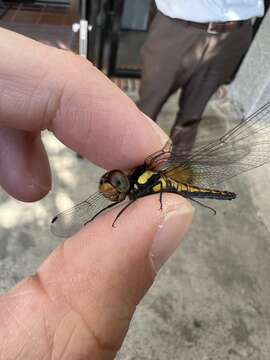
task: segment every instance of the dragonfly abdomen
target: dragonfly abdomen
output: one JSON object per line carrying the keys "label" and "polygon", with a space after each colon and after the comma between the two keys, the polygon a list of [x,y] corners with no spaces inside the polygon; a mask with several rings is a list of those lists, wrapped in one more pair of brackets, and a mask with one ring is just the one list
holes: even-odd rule
{"label": "dragonfly abdomen", "polygon": [[219,190],[214,189],[202,188],[187,184],[179,183],[175,181],[170,181],[173,185],[174,189],[180,194],[185,197],[190,197],[205,198],[221,200],[232,200],[236,198],[236,194],[232,192]]}
{"label": "dragonfly abdomen", "polygon": [[203,188],[197,187],[189,184],[181,183],[171,179],[167,178],[168,179],[161,178],[160,183],[156,185],[152,188],[154,192],[161,192],[159,191],[176,193],[185,197],[190,197],[205,198],[221,200],[231,200],[236,198],[236,194],[232,192],[225,191],[213,189]]}
{"label": "dragonfly abdomen", "polygon": [[179,182],[175,180],[152,171],[146,170],[138,177],[137,182],[138,186],[135,185],[136,192],[138,192],[138,196],[144,190],[139,187],[148,188],[148,193],[152,193],[167,192],[176,193],[185,197],[189,197],[190,198],[194,197],[201,198],[205,198],[221,200],[231,200],[236,198],[236,194],[232,192],[225,191],[219,190],[214,189],[202,188],[192,185]]}

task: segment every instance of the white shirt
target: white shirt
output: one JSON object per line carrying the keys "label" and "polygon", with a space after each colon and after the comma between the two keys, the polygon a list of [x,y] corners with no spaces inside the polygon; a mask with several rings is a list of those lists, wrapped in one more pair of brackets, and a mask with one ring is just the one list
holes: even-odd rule
{"label": "white shirt", "polygon": [[242,20],[250,19],[250,18],[263,16],[264,12],[264,0],[155,0],[157,7],[163,14],[173,18],[177,18],[190,21],[199,22],[220,22]]}

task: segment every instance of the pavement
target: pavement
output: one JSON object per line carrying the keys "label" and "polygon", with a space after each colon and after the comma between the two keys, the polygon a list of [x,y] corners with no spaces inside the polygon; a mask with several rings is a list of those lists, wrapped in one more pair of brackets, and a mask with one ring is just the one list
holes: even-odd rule
{"label": "pavement", "polygon": [[[137,309],[127,337],[117,359],[122,360],[176,360],[269,360],[270,346],[270,248],[269,183],[270,165],[235,178],[224,185],[224,189],[230,190],[239,194],[238,198],[232,202],[207,201],[207,205],[214,207],[218,213],[215,217],[206,209],[197,205],[193,224],[181,246],[160,272],[155,283]],[[53,189],[46,198],[34,204],[24,204],[13,199],[3,192],[0,193],[0,291],[4,292],[13,286],[26,276],[33,273],[37,267],[61,241],[50,234],[49,225],[50,220],[55,214],[84,199],[97,189],[97,180],[104,171],[83,159],[79,160],[74,153],[59,142],[49,133],[44,132],[44,140],[53,170]],[[221,89],[212,100],[207,108],[200,132],[200,138],[209,139],[223,134],[240,116],[240,111],[226,98],[226,89]],[[177,100],[175,95],[164,107],[157,122],[168,132],[175,116]]]}

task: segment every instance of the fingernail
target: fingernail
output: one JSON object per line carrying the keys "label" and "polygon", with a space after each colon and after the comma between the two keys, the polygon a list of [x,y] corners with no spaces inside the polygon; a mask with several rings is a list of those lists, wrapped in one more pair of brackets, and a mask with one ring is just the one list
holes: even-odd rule
{"label": "fingernail", "polygon": [[29,187],[35,188],[42,193],[46,194],[50,191],[51,187],[51,177],[50,168],[47,156],[40,135],[37,135],[34,140],[32,146],[31,170],[32,174],[32,182]]}
{"label": "fingernail", "polygon": [[168,142],[169,138],[167,134],[163,131],[159,125],[146,115],[143,113],[142,113],[147,120],[148,120],[150,125],[152,126],[154,130],[160,138],[161,146],[163,146]]}
{"label": "fingernail", "polygon": [[162,222],[159,227],[154,239],[150,254],[153,266],[155,271],[158,272],[160,269],[178,247],[190,224],[192,219],[192,215],[194,211],[193,207],[190,203],[186,202],[181,206],[177,208],[167,210],[165,214]]}

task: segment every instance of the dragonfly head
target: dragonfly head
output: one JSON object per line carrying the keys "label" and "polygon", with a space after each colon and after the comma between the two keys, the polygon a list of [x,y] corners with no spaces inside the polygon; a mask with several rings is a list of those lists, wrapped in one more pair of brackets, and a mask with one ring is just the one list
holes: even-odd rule
{"label": "dragonfly head", "polygon": [[130,188],[130,185],[128,177],[123,171],[119,170],[113,170],[106,173],[101,177],[99,185],[99,191],[107,198],[112,201],[118,202],[124,200]]}

